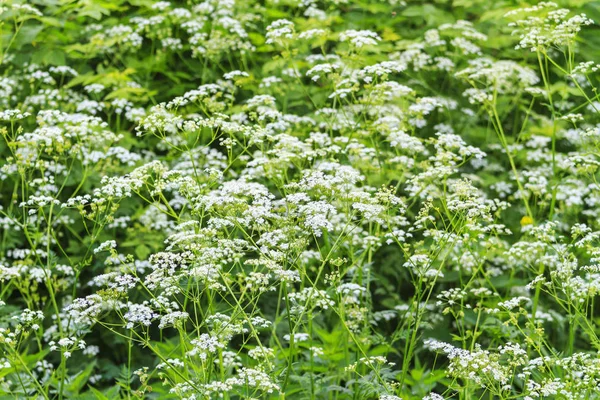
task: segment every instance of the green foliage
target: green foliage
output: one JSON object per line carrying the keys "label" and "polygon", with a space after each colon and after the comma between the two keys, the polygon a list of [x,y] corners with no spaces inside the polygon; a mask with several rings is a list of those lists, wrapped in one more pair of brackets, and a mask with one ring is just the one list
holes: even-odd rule
{"label": "green foliage", "polygon": [[143,0],[0,0],[0,398],[87,399],[484,399],[600,399],[599,318],[594,301],[600,290],[600,184],[600,100],[598,76],[600,4],[589,0],[526,3],[514,0],[246,0],[163,1]]}

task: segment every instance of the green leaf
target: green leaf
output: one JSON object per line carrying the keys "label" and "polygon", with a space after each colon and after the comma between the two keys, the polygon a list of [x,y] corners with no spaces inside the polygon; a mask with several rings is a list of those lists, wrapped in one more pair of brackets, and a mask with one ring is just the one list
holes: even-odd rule
{"label": "green leaf", "polygon": [[138,258],[142,260],[144,260],[148,258],[148,257],[151,253],[151,249],[146,246],[142,244],[138,245],[135,249],[135,253]]}
{"label": "green leaf", "polygon": [[93,361],[86,365],[85,369],[76,374],[73,378],[70,379],[68,383],[65,387],[66,391],[70,394],[78,394],[79,392],[84,386],[87,382],[89,377],[93,371],[93,370],[97,362]]}
{"label": "green leaf", "polygon": [[89,387],[89,389],[94,395],[99,400],[111,400],[110,398],[100,391],[92,387]]}

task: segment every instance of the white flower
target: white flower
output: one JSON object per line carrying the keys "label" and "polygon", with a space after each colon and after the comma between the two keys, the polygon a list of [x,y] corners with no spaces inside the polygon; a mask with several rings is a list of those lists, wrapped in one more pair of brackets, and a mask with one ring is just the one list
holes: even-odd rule
{"label": "white flower", "polygon": [[381,39],[377,33],[371,31],[365,30],[345,30],[340,36],[340,40],[343,42],[349,41],[353,46],[359,49],[365,46],[373,46],[377,44]]}

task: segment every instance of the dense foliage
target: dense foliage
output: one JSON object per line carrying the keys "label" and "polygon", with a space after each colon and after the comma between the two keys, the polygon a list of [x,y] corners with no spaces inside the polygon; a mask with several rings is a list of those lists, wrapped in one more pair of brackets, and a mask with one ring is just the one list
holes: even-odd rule
{"label": "dense foliage", "polygon": [[599,2],[583,0],[526,4],[517,0],[173,0],[0,0],[0,393],[3,398],[70,399],[154,398],[159,399],[600,399],[600,314],[594,302],[600,291],[600,79]]}

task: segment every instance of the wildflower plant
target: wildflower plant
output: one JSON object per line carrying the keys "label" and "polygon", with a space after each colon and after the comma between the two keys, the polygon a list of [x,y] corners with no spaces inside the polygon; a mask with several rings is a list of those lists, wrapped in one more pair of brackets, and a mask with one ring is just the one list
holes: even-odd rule
{"label": "wildflower plant", "polygon": [[600,292],[600,185],[600,132],[598,82],[597,4],[587,0],[525,4],[519,2],[355,0],[250,1],[21,1],[0,0],[0,154],[0,394],[6,398],[323,399],[595,399],[600,392],[599,333],[595,298]]}

